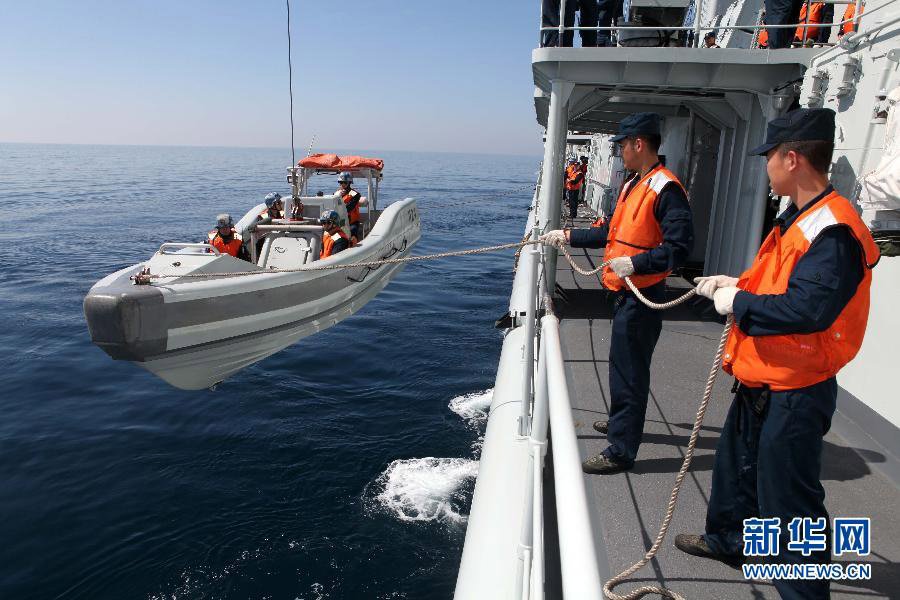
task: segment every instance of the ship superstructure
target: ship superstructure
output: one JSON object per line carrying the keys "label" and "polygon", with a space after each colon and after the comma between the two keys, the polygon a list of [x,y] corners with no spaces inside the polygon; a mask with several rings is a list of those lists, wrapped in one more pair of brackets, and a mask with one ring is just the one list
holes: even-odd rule
{"label": "ship superstructure", "polygon": [[[858,3],[848,33],[837,39],[847,1],[832,0],[835,16],[828,42],[774,51],[755,48],[763,2],[748,0],[734,2],[633,0],[616,30],[618,47],[534,49],[532,58],[536,120],[546,128],[542,169],[524,233],[532,236],[561,226],[563,165],[568,155],[589,154],[591,164],[585,198],[590,214],[571,215],[580,224],[610,213],[624,174],[609,137],[630,112],[653,111],[663,115],[662,156],[688,189],[697,243],[685,269],[667,280],[673,298],[691,287],[686,278],[701,274],[739,274],[747,267],[787,198],[770,197],[764,161],[746,153],[765,139],[766,122],[797,106],[834,108],[838,117],[831,180],[836,190],[857,204],[884,252],[874,274],[869,325],[861,353],[840,373],[838,407],[826,444],[822,476],[831,515],[871,517],[874,524],[871,580],[833,584],[833,597],[891,598],[900,590],[900,527],[894,518],[900,505],[900,412],[893,383],[894,343],[900,333],[900,316],[891,308],[900,292],[900,260],[895,253],[900,221],[900,199],[891,196],[891,152],[896,152],[900,70],[900,4],[887,0]],[[606,385],[610,311],[597,276],[582,277],[552,248],[525,248],[517,264],[501,357],[456,590],[455,598],[602,598],[602,584],[645,554],[656,535],[723,325],[702,298],[664,313],[663,333],[656,352],[644,444],[634,472],[611,477],[582,474],[580,462],[605,446],[590,424],[606,415],[609,400]],[[691,598],[778,598],[770,582],[745,581],[740,571],[677,553],[667,540],[657,559],[634,576],[641,582],[660,582]],[[722,376],[716,388],[691,472],[683,489],[672,531],[702,531],[716,438],[727,408],[730,379]],[[586,270],[602,263],[602,251],[578,251],[574,260]],[[701,32],[718,31],[720,48],[696,48]]]}

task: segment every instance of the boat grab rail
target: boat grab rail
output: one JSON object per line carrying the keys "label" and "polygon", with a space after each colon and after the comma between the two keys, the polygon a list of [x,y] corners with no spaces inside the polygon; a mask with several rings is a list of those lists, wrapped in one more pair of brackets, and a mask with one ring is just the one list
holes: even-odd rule
{"label": "boat grab rail", "polygon": [[[700,47],[700,38],[699,34],[701,29],[708,31],[734,30],[755,31],[766,29],[799,28],[842,27],[847,24],[854,24],[854,31],[842,37],[840,44],[850,43],[858,35],[862,33],[859,26],[863,18],[867,18],[885,7],[890,6],[892,2],[887,2],[861,14],[859,7],[863,4],[862,0],[823,0],[824,4],[855,4],[855,12],[852,18],[831,23],[817,23],[805,22],[793,24],[766,25],[768,24],[701,26],[700,21],[704,0],[697,0],[694,12],[695,17],[693,25],[671,26],[664,25],[654,26],[630,26],[626,25],[589,27],[577,26],[566,26],[564,17],[567,1],[573,2],[576,0],[560,0],[559,26],[540,26],[539,31],[539,46],[541,45],[544,32],[558,32],[558,38],[557,47],[562,47],[563,33],[569,31],[617,31],[621,29],[626,29],[630,31],[694,31],[693,47]],[[876,27],[885,25],[880,22]],[[806,0],[805,4],[810,4],[810,0]]]}
{"label": "boat grab rail", "polygon": [[286,224],[282,225],[276,224],[273,225],[268,224],[264,225],[256,225],[254,228],[255,231],[260,231],[265,232],[269,231],[306,232],[320,232],[324,229],[322,225],[302,225],[296,224],[292,225]]}
{"label": "boat grab rail", "polygon": [[168,251],[173,248],[184,249],[188,248],[197,249],[202,249],[211,252],[217,256],[221,254],[221,252],[211,244],[207,243],[192,243],[170,242],[165,242],[160,247],[158,253],[164,255],[177,253]]}

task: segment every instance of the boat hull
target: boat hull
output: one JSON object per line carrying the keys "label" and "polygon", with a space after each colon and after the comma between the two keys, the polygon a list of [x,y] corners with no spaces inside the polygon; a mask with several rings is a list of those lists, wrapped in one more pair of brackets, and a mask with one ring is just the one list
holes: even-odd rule
{"label": "boat hull", "polygon": [[[133,361],[179,389],[202,389],[215,385],[236,372],[304,338],[329,327],[360,310],[403,268],[402,264],[329,270],[302,269],[289,273],[268,273],[237,277],[186,278],[174,276],[156,280],[152,285],[134,285],[129,278],[145,266],[141,263],[108,276],[93,286],[84,301],[84,311],[93,342],[114,358]],[[421,233],[415,201],[410,199],[388,206],[364,242],[323,262],[315,261],[309,266],[345,264],[408,256]],[[224,272],[248,268],[245,262],[221,255],[193,272]],[[190,263],[190,256],[173,261],[170,254],[162,258],[169,264]],[[149,264],[157,261],[151,272],[161,269],[160,257],[156,254]]]}

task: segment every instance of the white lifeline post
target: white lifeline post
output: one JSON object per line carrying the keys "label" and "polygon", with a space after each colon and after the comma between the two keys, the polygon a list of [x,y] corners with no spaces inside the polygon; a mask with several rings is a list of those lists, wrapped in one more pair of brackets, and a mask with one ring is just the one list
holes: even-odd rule
{"label": "white lifeline post", "polygon": [[[536,324],[538,267],[540,259],[540,250],[537,243],[531,247],[531,262],[528,276],[529,292],[524,325],[525,329],[525,334],[522,351],[522,360],[523,370],[520,414],[518,424],[518,431],[520,436],[524,437],[529,435],[531,425],[529,414],[532,395],[532,386],[534,370],[534,332]],[[532,230],[531,239],[537,241],[540,235],[540,227],[536,223]]]}
{"label": "white lifeline post", "polygon": [[693,47],[700,47],[700,36],[701,18],[701,14],[703,6],[703,0],[697,0],[695,4],[694,33],[694,42]]}
{"label": "white lifeline post", "polygon": [[[543,161],[539,224],[544,232],[559,228],[563,180],[563,167],[564,153],[567,134],[568,108],[568,101],[574,86],[572,82],[553,79],[551,93]],[[544,271],[547,287],[551,293],[555,288],[557,253],[556,249],[550,249],[546,254],[546,263]]]}

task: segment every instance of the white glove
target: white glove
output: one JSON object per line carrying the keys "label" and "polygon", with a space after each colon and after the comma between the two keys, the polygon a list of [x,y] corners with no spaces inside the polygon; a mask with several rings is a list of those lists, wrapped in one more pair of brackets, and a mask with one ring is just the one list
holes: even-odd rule
{"label": "white glove", "polygon": [[556,248],[560,248],[568,243],[563,230],[553,230],[540,236],[538,241]]}
{"label": "white glove", "polygon": [[725,287],[736,286],[738,282],[737,278],[732,277],[725,275],[713,275],[715,276],[699,277],[695,278],[694,282],[697,286],[697,294],[712,300],[714,294],[717,289]]}
{"label": "white glove", "polygon": [[617,276],[623,279],[633,274],[634,272],[634,266],[631,258],[626,256],[627,257],[616,257],[611,260],[609,266]]}
{"label": "white glove", "polygon": [[727,315],[733,313],[733,305],[735,297],[740,290],[734,286],[718,288],[713,295],[713,299],[716,311],[722,315]]}

